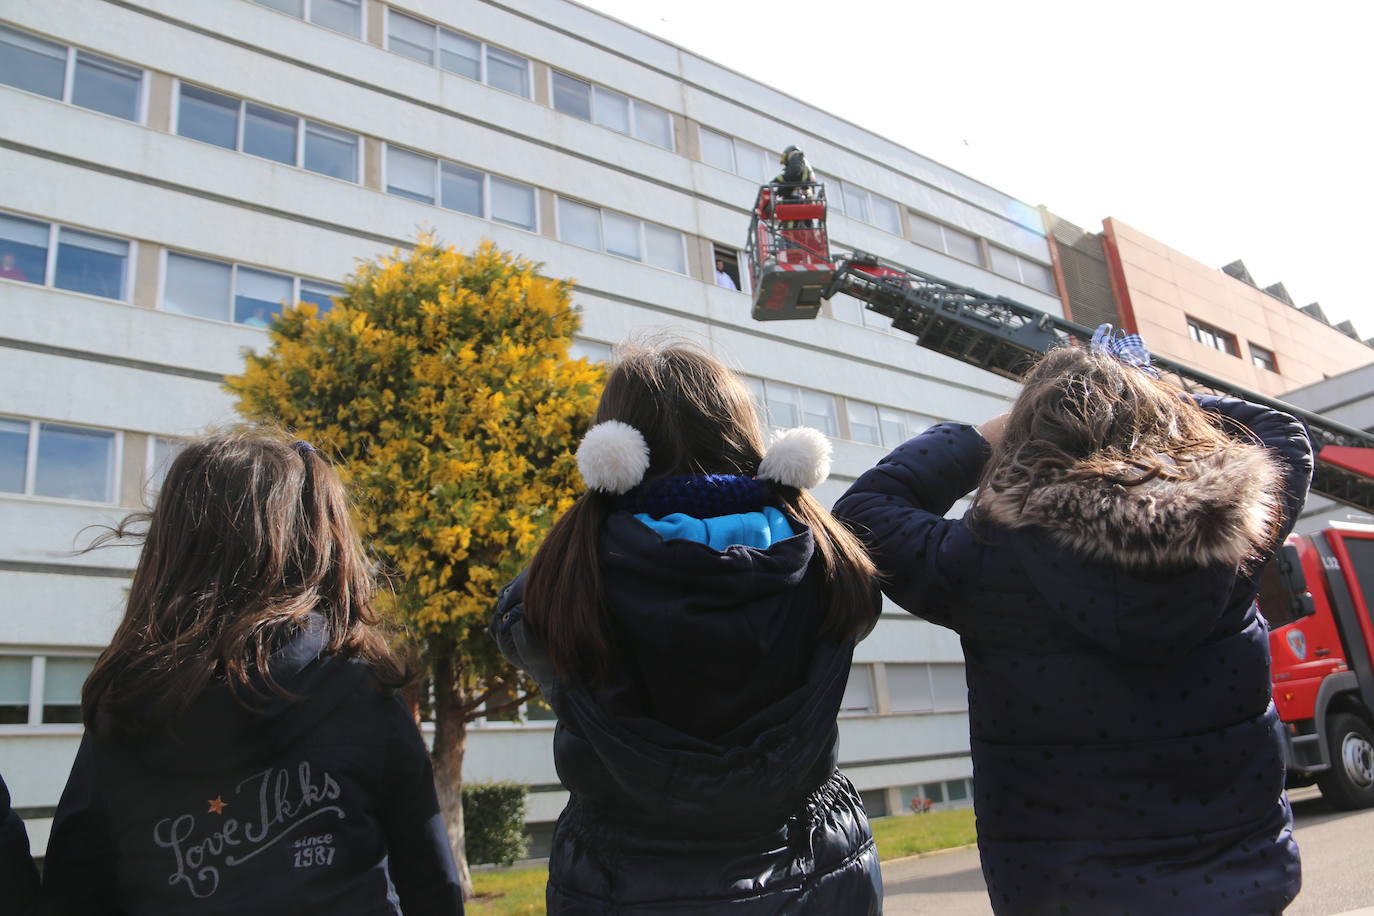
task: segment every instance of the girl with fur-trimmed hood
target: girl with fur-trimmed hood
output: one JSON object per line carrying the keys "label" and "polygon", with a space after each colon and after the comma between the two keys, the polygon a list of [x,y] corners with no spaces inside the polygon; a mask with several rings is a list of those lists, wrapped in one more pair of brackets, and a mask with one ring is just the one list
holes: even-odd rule
{"label": "girl with fur-trimmed hood", "polygon": [[[1150,366],[1124,363],[1105,348],[1054,350],[1029,374],[1011,412],[980,427],[940,423],[900,447],[857,481],[834,509],[864,538],[885,575],[885,592],[902,608],[960,633],[966,658],[979,846],[992,905],[998,914],[1085,913],[1280,913],[1298,892],[1301,872],[1287,803],[1278,722],[1270,697],[1267,629],[1255,606],[1258,573],[1290,530],[1306,496],[1312,468],[1311,445],[1300,422],[1282,412],[1232,399],[1189,396],[1152,376]],[[976,489],[971,510],[960,519],[943,518],[956,501]]]}
{"label": "girl with fur-trimmed hood", "polygon": [[550,852],[547,903],[550,914],[804,914],[871,916],[881,913],[881,879],[873,840],[859,794],[836,766],[837,718],[856,639],[872,628],[880,608],[873,567],[859,542],[808,493],[829,471],[829,442],[816,430],[789,430],[765,451],[749,393],[738,378],[715,358],[691,346],[659,345],[621,350],[577,459],[588,489],[553,527],[525,574],[503,592],[491,630],[506,657],[537,679],[558,720],[553,747],[556,767],[571,797],[557,823]]}

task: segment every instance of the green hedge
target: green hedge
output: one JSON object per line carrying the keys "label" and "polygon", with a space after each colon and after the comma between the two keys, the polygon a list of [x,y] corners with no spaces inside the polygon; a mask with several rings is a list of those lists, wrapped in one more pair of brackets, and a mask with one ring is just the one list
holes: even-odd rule
{"label": "green hedge", "polygon": [[507,866],[524,857],[528,847],[524,831],[526,786],[514,783],[501,782],[465,784],[462,793],[467,857],[469,864],[492,864]]}

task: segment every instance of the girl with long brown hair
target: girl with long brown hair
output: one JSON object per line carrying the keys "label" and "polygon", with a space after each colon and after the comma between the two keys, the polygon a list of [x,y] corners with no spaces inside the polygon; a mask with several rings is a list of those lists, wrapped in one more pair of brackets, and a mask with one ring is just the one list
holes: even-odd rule
{"label": "girl with long brown hair", "polygon": [[[1296,895],[1300,880],[1276,717],[1269,693],[1267,630],[1254,605],[1258,575],[1298,518],[1312,472],[1312,450],[1302,425],[1286,413],[1233,399],[1187,395],[1156,377],[1142,347],[1110,339],[1106,330],[1093,348],[1068,347],[1050,352],[1029,374],[1010,412],[979,427],[940,423],[899,448],[856,482],[835,508],[865,539],[885,574],[884,590],[900,607],[960,633],[967,666],[979,849],[993,909],[999,914],[1088,913],[1277,913]],[[962,518],[943,518],[956,501],[974,489],[972,509]]]}
{"label": "girl with long brown hair", "polygon": [[692,346],[670,343],[622,349],[577,459],[588,489],[556,523],[527,570],[502,596],[492,630],[507,658],[534,675],[558,718],[553,750],[560,777],[572,796],[553,834],[547,900],[550,913],[880,913],[881,881],[868,821],[855,789],[836,768],[836,717],[856,640],[872,629],[879,607],[872,566],[859,543],[809,493],[828,473],[829,443],[815,430],[787,430],[766,450],[749,394],[738,378],[715,358]]}
{"label": "girl with long brown hair", "polygon": [[103,540],[140,536],[143,543],[123,618],[84,686],[82,705],[86,731],[57,811],[45,861],[43,913],[210,914],[331,912],[461,914],[461,894],[437,804],[428,755],[409,712],[394,692],[407,676],[389,650],[372,608],[373,580],[339,477],[314,447],[270,430],[246,429],[188,443],[172,462],[152,511],[128,517]]}

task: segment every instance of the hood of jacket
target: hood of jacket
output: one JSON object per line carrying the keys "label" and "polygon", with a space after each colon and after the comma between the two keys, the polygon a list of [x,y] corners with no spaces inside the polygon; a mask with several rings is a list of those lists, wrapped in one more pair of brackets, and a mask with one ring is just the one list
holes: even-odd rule
{"label": "hood of jacket", "polygon": [[259,760],[271,759],[325,719],[339,705],[355,695],[360,685],[372,676],[366,664],[323,653],[329,637],[323,616],[312,613],[292,639],[271,657],[271,674],[290,695],[265,692],[261,697],[242,695],[237,698],[223,682],[213,682],[168,732],[147,738],[135,751],[144,764],[157,770],[176,774],[238,767]]}
{"label": "hood of jacket", "polygon": [[[1181,465],[1180,479],[1155,478],[1131,486],[1100,479],[1054,481],[1027,494],[1023,486],[992,494],[981,502],[984,519],[1010,531],[994,538],[1008,538],[1030,585],[1069,626],[1120,657],[1149,664],[1168,664],[1220,628],[1241,629],[1247,621],[1223,619],[1224,614],[1248,616],[1248,601],[1238,610],[1231,599],[1238,572],[1269,547],[1279,522],[1281,482],[1276,464],[1261,447],[1238,443],[1221,453]],[[1141,474],[1137,468],[1123,465],[1116,470],[1123,478]]]}
{"label": "hood of jacket", "polygon": [[613,663],[608,678],[594,686],[556,678],[543,650],[524,624],[519,579],[503,600],[497,621],[497,639],[513,646],[524,667],[537,677],[559,720],[554,755],[561,781],[584,803],[613,813],[612,818],[640,824],[681,824],[683,830],[752,829],[801,801],[835,769],[836,717],[848,675],[854,644],[818,638],[817,631],[824,614],[823,588],[809,529],[762,549],[733,546],[720,552],[698,542],[663,538],[626,512],[609,517],[602,540],[603,586],[611,618]]}
{"label": "hood of jacket", "polygon": [[[1078,556],[1135,570],[1157,570],[1215,566],[1237,567],[1267,548],[1280,521],[1281,473],[1274,459],[1261,447],[1237,442],[1228,448],[1178,466],[1179,477],[1158,477],[1136,484],[1120,484],[1101,477],[1052,481],[1028,492],[1026,483],[982,495],[979,502],[987,520],[1010,529],[1037,527],[1045,529],[1056,543]],[[1108,471],[1123,479],[1140,478],[1140,469],[1124,463]]]}

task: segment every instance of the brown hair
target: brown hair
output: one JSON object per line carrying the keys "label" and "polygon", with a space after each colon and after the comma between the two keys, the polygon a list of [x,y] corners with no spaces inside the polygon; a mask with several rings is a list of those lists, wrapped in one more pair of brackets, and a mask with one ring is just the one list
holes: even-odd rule
{"label": "brown hair", "polygon": [[[592,423],[619,420],[636,428],[648,443],[650,462],[644,480],[671,475],[704,474],[755,475],[764,451],[759,421],[749,393],[738,377],[715,357],[695,346],[676,341],[626,346],[619,351]],[[599,545],[602,528],[613,507],[615,496],[587,490],[553,526],[529,565],[524,590],[525,614],[535,635],[546,647],[560,675],[595,681],[604,671],[611,652],[609,624],[601,584]],[[773,492],[787,515],[810,529],[822,567],[829,607],[822,633],[839,638],[857,638],[871,627],[879,608],[874,566],[858,540],[805,490],[773,484]]]}
{"label": "brown hair", "polygon": [[[1106,354],[1079,347],[1064,347],[1052,350],[1025,376],[1023,388],[1010,411],[1002,436],[985,467],[974,502],[976,508],[988,494],[1020,488],[1023,502],[1038,486],[1051,482],[1096,478],[1131,487],[1156,478],[1180,479],[1188,462],[1226,450],[1235,444],[1207,413],[1180,389]],[[1133,468],[1133,473],[1121,474],[1123,466]]]}
{"label": "brown hair", "polygon": [[143,540],[123,619],[82,689],[83,719],[98,734],[143,735],[174,723],[214,680],[226,683],[241,702],[264,694],[290,695],[271,677],[270,657],[302,629],[312,611],[324,616],[326,632],[325,653],[357,656],[368,663],[380,687],[400,687],[408,678],[390,651],[373,614],[371,569],[351,522],[349,501],[339,477],[316,450],[275,430],[250,428],[189,442],[171,464],[152,511],[131,514],[91,546],[130,536]]}

